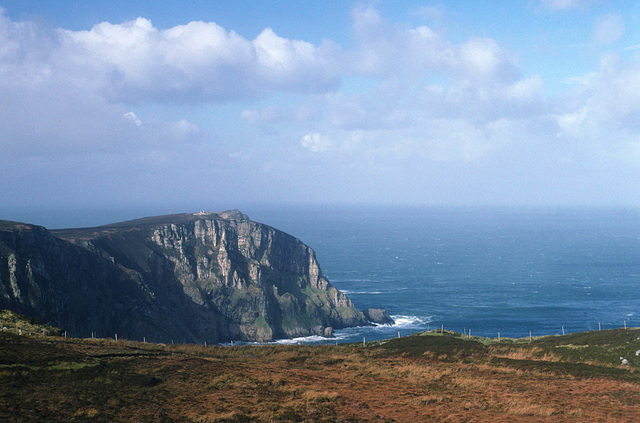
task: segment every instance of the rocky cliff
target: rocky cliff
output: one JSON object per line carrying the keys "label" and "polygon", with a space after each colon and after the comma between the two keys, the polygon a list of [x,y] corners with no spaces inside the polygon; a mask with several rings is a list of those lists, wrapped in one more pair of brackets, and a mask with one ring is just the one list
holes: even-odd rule
{"label": "rocky cliff", "polygon": [[8,308],[65,329],[76,336],[113,336],[160,341],[193,342],[219,342],[231,340],[266,340],[312,335],[331,335],[332,329],[369,324],[363,313],[356,309],[350,300],[324,278],[312,249],[290,235],[251,220],[237,210],[220,213],[198,213],[153,217],[93,228],[50,231],[40,226],[0,221],[0,308]]}

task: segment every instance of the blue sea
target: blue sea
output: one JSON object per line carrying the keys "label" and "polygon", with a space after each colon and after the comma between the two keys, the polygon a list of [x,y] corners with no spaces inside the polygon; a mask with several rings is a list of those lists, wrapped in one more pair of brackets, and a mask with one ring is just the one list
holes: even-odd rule
{"label": "blue sea", "polygon": [[[304,208],[250,210],[250,217],[294,235],[314,249],[323,272],[333,285],[347,294],[360,310],[371,307],[384,308],[396,321],[396,325],[338,330],[335,334],[338,342],[359,342],[407,335],[414,332],[438,328],[488,337],[524,337],[623,327],[640,326],[640,210],[630,209],[541,209],[442,207],[312,207]],[[285,342],[328,342],[320,337]]]}

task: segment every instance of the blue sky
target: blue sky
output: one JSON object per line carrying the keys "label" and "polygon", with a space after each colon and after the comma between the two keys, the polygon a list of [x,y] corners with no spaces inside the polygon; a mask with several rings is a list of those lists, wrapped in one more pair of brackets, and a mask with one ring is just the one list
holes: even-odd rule
{"label": "blue sky", "polygon": [[247,204],[428,204],[433,205],[640,206],[640,6],[634,1],[579,0],[467,1],[253,1],[233,2],[211,1],[61,1],[0,1],[0,184],[1,212],[13,218],[16,210],[58,208],[72,209],[114,207],[164,211],[238,207]]}

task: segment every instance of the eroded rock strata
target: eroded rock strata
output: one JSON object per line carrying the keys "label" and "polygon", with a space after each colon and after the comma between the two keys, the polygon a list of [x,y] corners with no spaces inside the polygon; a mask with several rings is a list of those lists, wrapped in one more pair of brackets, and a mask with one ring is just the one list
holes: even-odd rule
{"label": "eroded rock strata", "polygon": [[93,228],[50,231],[40,226],[0,221],[0,308],[8,308],[65,329],[73,336],[119,336],[123,338],[183,342],[222,342],[232,340],[252,341],[313,335],[330,335],[333,329],[370,324],[364,314],[356,309],[349,298],[330,284],[323,276],[312,249],[286,233],[253,221],[237,210],[220,213],[197,213],[153,217]]}

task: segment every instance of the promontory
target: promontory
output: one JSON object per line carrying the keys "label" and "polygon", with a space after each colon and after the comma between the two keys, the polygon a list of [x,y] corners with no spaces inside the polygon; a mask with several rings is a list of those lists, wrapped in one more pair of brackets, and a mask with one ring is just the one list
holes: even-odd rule
{"label": "promontory", "polygon": [[203,212],[152,217],[91,228],[51,230],[36,225],[0,220],[0,308],[10,309],[64,329],[73,337],[114,337],[161,342],[224,342],[232,340],[260,341],[316,335],[331,336],[334,329],[372,324],[346,295],[331,285],[323,275],[313,250],[293,236],[252,220],[237,210],[218,213]]}

